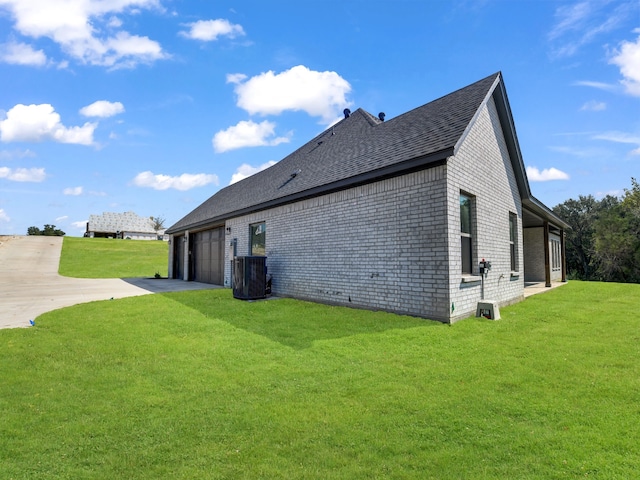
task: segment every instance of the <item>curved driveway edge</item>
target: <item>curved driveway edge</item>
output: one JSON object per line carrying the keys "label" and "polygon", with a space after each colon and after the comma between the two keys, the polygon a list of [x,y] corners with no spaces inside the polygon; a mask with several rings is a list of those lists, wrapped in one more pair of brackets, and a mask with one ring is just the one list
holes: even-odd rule
{"label": "curved driveway edge", "polygon": [[47,236],[0,236],[0,328],[28,327],[38,315],[56,309],[86,302],[119,298],[162,292],[222,288],[217,286],[195,282],[186,282],[179,280],[134,278],[136,279],[85,279],[64,277],[57,274],[62,246],[63,238]]}

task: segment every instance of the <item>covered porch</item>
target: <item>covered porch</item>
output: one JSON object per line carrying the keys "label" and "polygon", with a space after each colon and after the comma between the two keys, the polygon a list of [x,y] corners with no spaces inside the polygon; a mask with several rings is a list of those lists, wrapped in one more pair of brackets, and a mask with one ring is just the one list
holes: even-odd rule
{"label": "covered porch", "polygon": [[527,297],[527,288],[542,284],[546,288],[551,288],[556,283],[567,281],[566,274],[565,231],[569,226],[550,210],[532,197],[523,200],[523,215],[522,219],[525,295]]}

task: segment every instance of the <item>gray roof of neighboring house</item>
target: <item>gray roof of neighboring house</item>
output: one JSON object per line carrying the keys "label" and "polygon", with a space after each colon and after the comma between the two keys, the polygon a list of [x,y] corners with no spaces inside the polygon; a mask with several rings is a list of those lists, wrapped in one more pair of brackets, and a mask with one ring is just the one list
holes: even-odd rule
{"label": "gray roof of neighboring house", "polygon": [[524,196],[528,198],[530,193],[501,76],[498,72],[457,91],[384,122],[360,108],[271,167],[222,189],[168,229],[166,233],[176,233],[191,229],[198,229],[222,223],[228,218],[373,181],[444,162],[453,154],[482,105],[488,97],[498,91],[496,99],[502,122],[510,126],[513,138],[509,145],[516,168],[521,171],[518,181]]}
{"label": "gray roof of neighboring house", "polygon": [[[152,219],[148,217],[142,217],[133,212],[118,213],[110,212],[105,212],[101,215],[92,214],[89,217],[87,230],[91,232],[98,232],[113,233],[117,232],[156,233],[154,229],[154,223]],[[162,234],[164,230],[159,230],[158,233]]]}

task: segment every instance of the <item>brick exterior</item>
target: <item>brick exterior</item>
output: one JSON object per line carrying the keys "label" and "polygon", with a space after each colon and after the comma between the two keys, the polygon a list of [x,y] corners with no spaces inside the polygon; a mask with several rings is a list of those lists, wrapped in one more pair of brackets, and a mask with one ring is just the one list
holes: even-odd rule
{"label": "brick exterior", "polygon": [[[170,274],[175,267],[184,270],[183,278],[190,278],[190,232],[225,226],[224,284],[231,287],[233,255],[250,255],[250,224],[265,222],[267,267],[273,279],[272,294],[333,304],[384,310],[452,322],[475,314],[477,303],[484,298],[501,306],[523,300],[525,279],[544,278],[544,248],[541,229],[529,228],[543,221],[554,224],[553,232],[562,232],[563,222],[531,195],[500,74],[496,74],[384,123],[360,109],[268,169],[219,191],[168,230],[173,235],[187,232],[185,244],[170,244],[171,257],[182,257],[184,265],[170,261]],[[472,274],[462,275],[460,193],[471,197]],[[559,238],[549,232],[552,281],[562,276]],[[516,218],[516,268],[511,267],[510,217]],[[483,282],[477,265],[482,258],[493,263]]]}
{"label": "brick exterior", "polygon": [[[493,268],[485,280],[485,298],[508,304],[522,299],[524,282],[521,229],[522,208],[515,178],[493,100],[483,107],[455,156],[445,165],[373,183],[228,220],[225,284],[231,285],[232,240],[237,238],[237,254],[249,254],[249,224],[265,221],[268,272],[273,276],[273,294],[329,303],[393,311],[445,321],[453,321],[473,314],[481,297],[481,282],[464,282],[461,274],[459,194],[462,190],[474,196],[474,272],[481,257],[490,260]],[[510,272],[509,216],[510,212],[517,214],[519,236],[517,240],[518,272]]]}
{"label": "brick exterior", "polygon": [[[522,300],[524,291],[522,221],[522,206],[515,176],[492,97],[481,110],[455,155],[447,162],[447,192],[449,224],[449,292],[452,322],[475,312],[477,303],[481,298],[482,283],[461,274],[460,217],[459,195],[462,191],[473,196],[472,220],[473,230],[473,256],[474,274],[478,274],[478,262],[483,258],[491,262],[492,268],[485,279],[484,297],[504,305]],[[516,214],[518,223],[516,244],[518,272],[512,272],[510,259],[509,212]]]}
{"label": "brick exterior", "polygon": [[[543,227],[532,227],[524,229],[524,244],[526,245],[524,262],[525,272],[525,282],[545,282],[544,235]],[[549,261],[551,281],[556,282],[562,281],[562,271],[560,258],[556,257],[555,265],[553,259],[555,247],[557,256],[561,255],[560,248],[560,236],[552,233],[549,233]]]}
{"label": "brick exterior", "polygon": [[524,242],[527,247],[525,253],[525,281],[530,282],[545,282],[544,247],[544,235],[542,227],[532,227],[524,229]]}
{"label": "brick exterior", "polygon": [[[231,228],[227,245],[236,237],[239,255],[249,254],[249,224],[264,221],[266,226],[266,247],[268,272],[273,276],[273,291],[275,295],[287,296],[329,303],[391,311],[448,321],[448,310],[446,224],[445,166],[434,168],[353,188],[230,220],[226,226]],[[231,284],[229,257],[226,263],[225,284]]]}

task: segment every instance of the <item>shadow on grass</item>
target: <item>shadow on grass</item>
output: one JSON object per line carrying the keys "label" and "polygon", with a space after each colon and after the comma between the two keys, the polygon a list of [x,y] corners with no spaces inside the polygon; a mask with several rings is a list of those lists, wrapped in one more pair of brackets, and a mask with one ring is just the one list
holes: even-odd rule
{"label": "shadow on grass", "polygon": [[355,335],[380,333],[389,330],[442,326],[440,322],[382,312],[376,312],[345,307],[331,306],[284,298],[274,298],[266,300],[250,302],[234,299],[229,289],[208,291],[178,292],[164,294],[173,300],[198,311],[205,316],[223,321],[237,328],[262,336],[286,346],[296,349],[310,348],[317,341],[337,339]]}

